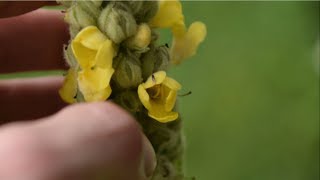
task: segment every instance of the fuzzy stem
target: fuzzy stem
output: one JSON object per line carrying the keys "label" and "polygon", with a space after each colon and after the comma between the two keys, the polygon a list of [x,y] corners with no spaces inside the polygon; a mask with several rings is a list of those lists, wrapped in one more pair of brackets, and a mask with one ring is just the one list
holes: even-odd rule
{"label": "fuzzy stem", "polygon": [[162,123],[155,121],[149,117],[144,114],[146,113],[137,113],[136,117],[138,121],[141,125],[145,134],[148,138],[153,146],[155,150],[157,158],[157,166],[152,179],[155,180],[159,180],[163,179],[170,180],[179,180],[183,179],[183,169],[182,162],[184,145],[183,141],[184,141],[182,134],[182,122],[180,118],[178,120],[168,123]]}

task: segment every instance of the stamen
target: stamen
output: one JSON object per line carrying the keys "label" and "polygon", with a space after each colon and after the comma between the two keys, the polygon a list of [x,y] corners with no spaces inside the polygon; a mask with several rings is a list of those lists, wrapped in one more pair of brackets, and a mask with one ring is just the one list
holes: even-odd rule
{"label": "stamen", "polygon": [[151,98],[154,99],[159,98],[161,95],[161,85],[159,84],[160,85],[156,85],[148,89],[147,90],[148,93]]}
{"label": "stamen", "polygon": [[183,97],[188,96],[192,94],[192,91],[191,91],[187,92],[188,93],[178,95],[179,97]]}
{"label": "stamen", "polygon": [[156,82],[156,80],[154,75],[152,73],[152,80],[155,84]]}

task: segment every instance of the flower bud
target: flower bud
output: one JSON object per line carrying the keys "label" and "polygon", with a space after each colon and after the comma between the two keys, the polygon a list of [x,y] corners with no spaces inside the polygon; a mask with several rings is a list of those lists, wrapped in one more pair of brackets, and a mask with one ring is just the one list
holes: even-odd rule
{"label": "flower bud", "polygon": [[143,55],[141,59],[142,67],[142,76],[145,80],[153,73],[159,71],[164,71],[168,68],[170,56],[169,55],[168,48],[165,46],[161,46],[157,47],[152,47],[148,52]]}
{"label": "flower bud", "polygon": [[117,44],[121,43],[122,41],[131,36],[135,34],[136,32],[137,27],[136,22],[130,10],[131,9],[128,9],[124,6],[117,2],[110,2],[107,6],[101,13],[99,18],[98,19],[98,25],[99,27],[111,40]]}
{"label": "flower bud", "polygon": [[127,110],[128,111],[133,114],[139,111],[142,107],[142,105],[136,92],[137,91],[126,91],[119,93],[114,99],[115,103],[116,103]]}
{"label": "flower bud", "polygon": [[147,24],[144,23],[140,25],[139,24],[136,34],[125,41],[125,45],[129,48],[134,50],[143,51],[147,48],[151,41],[151,30]]}
{"label": "flower bud", "polygon": [[77,4],[79,3],[75,4],[66,12],[65,18],[65,22],[66,21],[72,26],[73,26],[74,31],[76,29],[80,29],[91,25],[95,25],[96,23],[96,21],[94,17],[87,13],[89,12],[86,11]]}
{"label": "flower bud", "polygon": [[133,88],[138,86],[142,81],[142,77],[139,59],[133,54],[127,52],[127,53],[120,52],[117,57],[114,58],[113,66],[115,70],[115,72],[113,76],[113,79],[118,86],[125,89],[128,88]]}
{"label": "flower bud", "polygon": [[[139,2],[143,4],[141,6],[140,4],[140,9],[137,8],[134,14],[135,17],[139,23],[142,22],[149,22],[156,14],[158,10],[158,2],[156,1],[141,1]],[[135,0],[134,2],[136,2]],[[131,7],[133,7],[132,5]],[[136,7],[138,7],[137,5]]]}
{"label": "flower bud", "polygon": [[101,12],[100,7],[102,3],[102,1],[101,0],[97,0],[89,1],[91,0],[88,0],[84,1],[76,1],[76,4],[81,7],[81,9],[91,16],[95,18],[93,19],[97,19],[99,16]]}

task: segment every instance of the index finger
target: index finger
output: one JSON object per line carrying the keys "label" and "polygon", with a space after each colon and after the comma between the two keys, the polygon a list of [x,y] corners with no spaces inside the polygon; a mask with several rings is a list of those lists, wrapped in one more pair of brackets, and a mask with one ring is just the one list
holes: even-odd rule
{"label": "index finger", "polygon": [[0,1],[0,18],[3,18],[15,16],[23,14],[37,9],[43,6],[52,5],[57,5],[55,1],[28,1]]}

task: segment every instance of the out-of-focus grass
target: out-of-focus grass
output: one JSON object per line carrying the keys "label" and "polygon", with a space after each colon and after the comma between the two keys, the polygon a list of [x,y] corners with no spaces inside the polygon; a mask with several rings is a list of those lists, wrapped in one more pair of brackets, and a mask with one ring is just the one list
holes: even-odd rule
{"label": "out-of-focus grass", "polygon": [[[207,23],[208,35],[206,40],[201,46],[198,54],[180,66],[171,69],[170,75],[182,83],[183,87],[182,93],[190,90],[194,93],[189,96],[179,98],[179,106],[183,117],[187,139],[186,157],[187,161],[186,168],[188,177],[194,176],[202,180],[319,180],[319,75],[315,70],[312,52],[319,34],[319,2],[188,2],[183,2],[186,19],[189,24],[197,19]],[[168,42],[170,37],[166,30],[162,42]]]}

